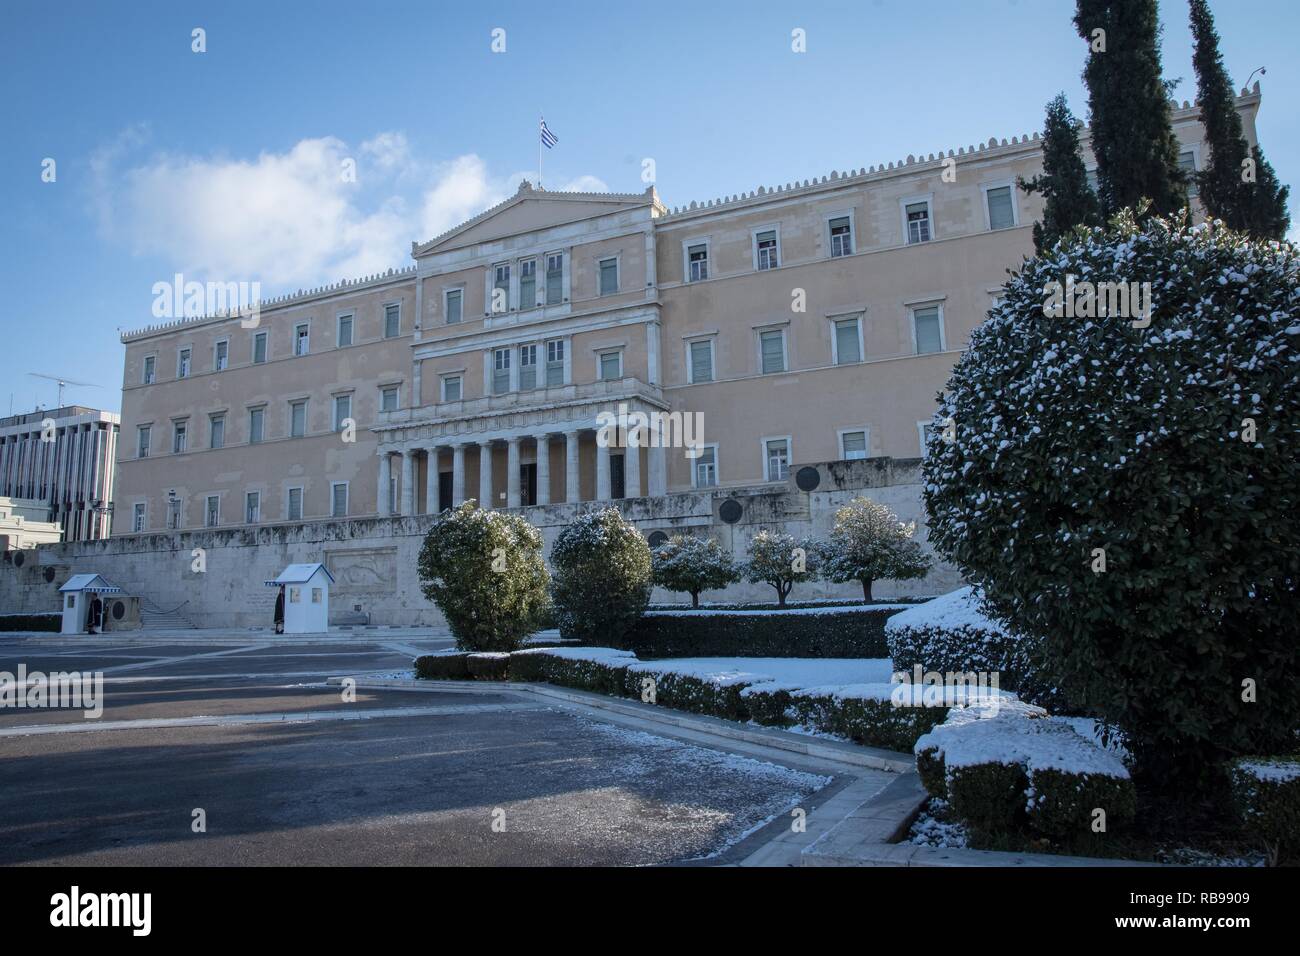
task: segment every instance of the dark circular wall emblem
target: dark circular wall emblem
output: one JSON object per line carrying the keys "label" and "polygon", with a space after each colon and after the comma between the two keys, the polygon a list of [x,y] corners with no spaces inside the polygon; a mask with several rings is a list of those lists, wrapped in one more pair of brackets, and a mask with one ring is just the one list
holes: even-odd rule
{"label": "dark circular wall emblem", "polygon": [[795,477],[795,483],[799,489],[806,492],[810,492],[816,489],[820,483],[820,472],[815,467],[805,466],[797,470]]}
{"label": "dark circular wall emblem", "polygon": [[114,620],[120,620],[125,616],[126,610],[125,602],[118,600],[113,603],[111,614]]}
{"label": "dark circular wall emblem", "polygon": [[12,562],[17,567],[21,567],[25,562],[25,557],[22,550],[18,550],[13,553]]}
{"label": "dark circular wall emblem", "polygon": [[720,505],[718,514],[721,521],[728,524],[733,524],[739,521],[743,513],[743,507],[739,502],[734,499],[729,498]]}
{"label": "dark circular wall emblem", "polygon": [[652,549],[656,549],[662,546],[668,542],[669,537],[665,532],[657,530],[651,533],[648,538],[648,544]]}
{"label": "dark circular wall emblem", "polygon": [[54,567],[46,567],[43,572],[43,577],[46,583],[51,583],[55,580],[56,574]]}

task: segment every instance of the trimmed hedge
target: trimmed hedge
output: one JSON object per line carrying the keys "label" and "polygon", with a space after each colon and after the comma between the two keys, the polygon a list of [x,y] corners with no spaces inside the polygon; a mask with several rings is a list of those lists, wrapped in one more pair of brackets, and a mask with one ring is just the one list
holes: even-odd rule
{"label": "trimmed hedge", "polygon": [[792,694],[792,705],[796,723],[811,727],[823,732],[845,737],[862,744],[907,753],[920,737],[946,718],[949,708],[945,706],[895,706],[891,700],[817,693],[812,690]]}
{"label": "trimmed hedge", "polygon": [[12,614],[0,615],[0,631],[7,632],[29,631],[38,632],[60,632],[62,624],[62,616],[59,612],[49,614]]}
{"label": "trimmed hedge", "polygon": [[1271,863],[1294,862],[1300,855],[1300,758],[1255,758],[1236,759],[1228,766],[1233,803],[1245,828],[1264,843]]}
{"label": "trimmed hedge", "polygon": [[509,654],[503,653],[469,653],[466,658],[466,666],[470,677],[477,680],[503,681],[508,679],[508,674],[510,659]]}
{"label": "trimmed hedge", "polygon": [[450,653],[423,655],[414,659],[415,674],[417,679],[441,680],[446,679],[469,679],[470,675],[468,667],[469,652]]}
{"label": "trimmed hedge", "polygon": [[885,621],[900,610],[895,607],[866,607],[818,613],[810,610],[733,613],[708,611],[650,612],[644,614],[618,646],[634,652],[642,660],[675,657],[726,656],[825,658],[880,658],[889,656],[884,630]]}

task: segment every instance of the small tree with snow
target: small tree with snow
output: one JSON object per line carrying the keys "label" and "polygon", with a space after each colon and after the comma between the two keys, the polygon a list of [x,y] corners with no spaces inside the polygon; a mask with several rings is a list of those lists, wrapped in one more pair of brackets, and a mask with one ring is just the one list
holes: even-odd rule
{"label": "small tree with snow", "polygon": [[649,546],[634,525],[624,519],[617,508],[608,507],[580,514],[560,532],[550,554],[554,574],[552,591],[557,621],[561,634],[584,642],[617,646],[647,607],[651,589],[651,556]]}
{"label": "small tree with snow", "polygon": [[924,577],[933,563],[913,538],[916,524],[901,522],[889,508],[864,497],[857,497],[836,512],[834,525],[828,540],[823,546],[822,576],[835,583],[861,582],[865,600],[872,600],[872,585],[875,580],[903,580]]}
{"label": "small tree with snow", "polygon": [[[1126,733],[1141,781],[1151,794],[1194,798],[1223,783],[1223,762],[1239,754],[1292,752],[1300,719],[1300,450],[1300,257],[1292,244],[1254,240],[1212,221],[1193,228],[1184,216],[1138,222],[1128,213],[1024,264],[1006,283],[1000,302],[974,332],[941,397],[935,428],[923,464],[930,542],[983,589],[994,616],[1039,642],[1070,699],[1095,711]],[[1131,294],[1142,281],[1150,283],[1150,310],[1118,309],[1120,284]],[[1055,283],[1065,286],[1071,310],[1057,309]]]}
{"label": "small tree with snow", "polygon": [[794,584],[815,579],[817,575],[816,565],[819,552],[819,545],[809,538],[798,542],[789,534],[769,532],[765,530],[754,535],[747,546],[748,562],[745,567],[746,579],[754,583],[765,583],[776,589],[779,606],[785,607],[786,599]]}
{"label": "small tree with snow", "polygon": [[652,579],[653,583],[670,591],[690,593],[693,607],[699,608],[699,596],[702,591],[724,588],[739,579],[739,570],[731,553],[720,546],[716,540],[688,535],[675,535],[653,553]]}
{"label": "small tree with snow", "polygon": [[510,651],[518,648],[528,634],[537,628],[548,604],[548,573],[542,557],[542,534],[521,516],[481,508],[472,500],[440,515],[427,534],[417,561],[423,594],[440,608],[461,651]]}

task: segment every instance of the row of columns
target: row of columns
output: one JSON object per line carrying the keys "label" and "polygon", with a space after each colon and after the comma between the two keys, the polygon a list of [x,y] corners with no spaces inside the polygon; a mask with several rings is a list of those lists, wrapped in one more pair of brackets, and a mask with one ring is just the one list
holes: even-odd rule
{"label": "row of columns", "polygon": [[[580,430],[565,431],[565,502],[580,502]],[[640,446],[647,439],[633,431],[624,447],[624,489],[626,498],[642,497]],[[536,505],[551,505],[550,456],[551,434],[536,435]],[[406,449],[401,452],[399,515],[415,514],[415,482],[417,449]],[[507,507],[520,507],[522,503],[520,437],[505,438],[507,449]],[[493,441],[480,442],[478,501],[481,507],[493,507]],[[392,452],[379,452],[378,513],[382,516],[391,515]],[[596,443],[596,500],[609,500],[612,496],[610,447]],[[438,450],[446,445],[436,445],[425,449],[428,459],[425,494],[426,511],[432,513],[437,510],[439,494]],[[452,443],[452,508],[465,501],[465,443]],[[666,494],[666,463],[663,447],[649,448],[649,495]]]}

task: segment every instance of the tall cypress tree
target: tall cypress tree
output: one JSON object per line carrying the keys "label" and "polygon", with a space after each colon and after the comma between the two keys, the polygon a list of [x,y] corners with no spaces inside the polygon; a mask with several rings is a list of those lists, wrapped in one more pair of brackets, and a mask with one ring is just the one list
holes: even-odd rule
{"label": "tall cypress tree", "polygon": [[[1282,239],[1290,225],[1285,203],[1290,187],[1279,186],[1274,172],[1257,144],[1252,150],[1245,139],[1241,118],[1236,108],[1232,83],[1223,64],[1213,18],[1206,0],[1190,0],[1190,19],[1194,42],[1193,64],[1198,80],[1198,97],[1210,155],[1206,167],[1197,174],[1201,200],[1210,216],[1221,219],[1233,228],[1245,231],[1259,238]],[[1253,176],[1247,175],[1248,159],[1253,160]]]}
{"label": "tall cypress tree", "polygon": [[1186,178],[1178,166],[1179,146],[1172,129],[1171,112],[1167,90],[1161,78],[1159,43],[1160,30],[1155,0],[1077,0],[1075,24],[1080,35],[1091,44],[1083,78],[1089,90],[1090,120],[1093,151],[1097,159],[1100,199],[1106,217],[1147,197],[1151,202],[1148,214],[1171,214],[1187,205]]}
{"label": "tall cypress tree", "polygon": [[1042,192],[1045,202],[1042,220],[1033,225],[1033,236],[1036,252],[1042,253],[1078,225],[1093,226],[1101,223],[1099,203],[1087,180],[1086,169],[1080,156],[1078,140],[1078,123],[1070,110],[1064,93],[1060,93],[1047,104],[1043,143],[1043,172],[1029,180],[1019,179],[1019,186],[1027,193]]}

